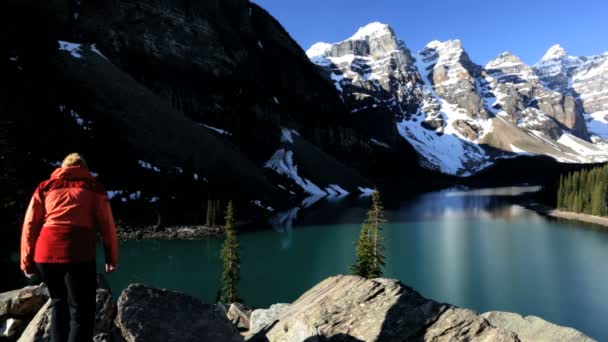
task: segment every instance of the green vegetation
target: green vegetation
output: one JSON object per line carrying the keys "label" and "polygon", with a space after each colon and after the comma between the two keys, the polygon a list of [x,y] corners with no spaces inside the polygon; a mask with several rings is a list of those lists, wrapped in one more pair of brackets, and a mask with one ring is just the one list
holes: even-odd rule
{"label": "green vegetation", "polygon": [[588,170],[575,171],[565,176],[560,177],[559,185],[557,193],[557,205],[558,209],[595,215],[606,216],[608,212],[607,202],[608,190],[608,164]]}
{"label": "green vegetation", "polygon": [[382,232],[382,224],[386,222],[384,218],[382,205],[380,199],[379,191],[375,191],[372,196],[372,205],[367,214],[366,220],[362,223],[360,231],[359,237],[355,244],[356,248],[356,261],[351,267],[351,271],[354,275],[358,275],[369,279],[381,277],[383,273],[384,261],[384,252]]}
{"label": "green vegetation", "polygon": [[240,277],[240,259],[238,254],[239,244],[237,237],[236,230],[234,226],[234,210],[232,200],[228,204],[226,212],[225,221],[226,237],[223,245],[222,252],[223,270],[222,275],[221,302],[230,303],[239,302],[238,291],[238,284]]}

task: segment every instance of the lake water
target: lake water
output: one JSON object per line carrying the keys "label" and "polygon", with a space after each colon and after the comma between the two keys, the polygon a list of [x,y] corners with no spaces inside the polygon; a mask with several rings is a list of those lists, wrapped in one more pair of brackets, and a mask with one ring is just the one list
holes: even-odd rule
{"label": "lake water", "polygon": [[[389,222],[384,227],[386,254],[385,276],[398,279],[413,287],[426,297],[482,312],[496,310],[517,312],[526,315],[536,315],[558,324],[574,327],[597,339],[608,341],[608,328],[605,323],[608,316],[608,230],[581,223],[549,219],[509,202],[506,197],[519,189],[464,191],[449,190],[427,194],[394,204],[387,204],[386,215]],[[276,218],[267,230],[239,235],[242,265],[240,289],[242,298],[252,307],[266,307],[273,303],[294,301],[299,295],[328,276],[347,272],[354,259],[354,243],[370,199],[345,199],[340,201],[321,201],[304,210],[294,209]],[[108,277],[116,294],[133,282],[181,291],[211,301],[215,299],[220,277],[220,239],[208,239],[199,241],[127,241],[120,244],[120,264],[117,272]]]}

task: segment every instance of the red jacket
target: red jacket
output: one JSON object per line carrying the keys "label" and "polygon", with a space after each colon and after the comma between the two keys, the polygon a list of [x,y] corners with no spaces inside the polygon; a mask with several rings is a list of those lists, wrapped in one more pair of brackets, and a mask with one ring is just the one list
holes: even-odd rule
{"label": "red jacket", "polygon": [[21,246],[21,269],[31,274],[35,269],[34,263],[63,263],[91,261],[95,259],[95,236],[98,229],[101,233],[106,257],[106,263],[116,266],[118,259],[116,229],[109,201],[103,187],[90,173],[87,169],[79,166],[57,168],[52,174],[50,179],[41,183],[37,188],[34,193],[26,213],[22,231]]}

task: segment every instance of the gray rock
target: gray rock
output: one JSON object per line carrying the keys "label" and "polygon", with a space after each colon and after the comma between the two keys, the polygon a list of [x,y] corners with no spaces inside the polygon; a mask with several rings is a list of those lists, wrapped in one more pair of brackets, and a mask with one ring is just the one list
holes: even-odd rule
{"label": "gray rock", "polygon": [[44,305],[37,313],[28,325],[17,341],[18,342],[46,342],[50,341],[50,334],[49,336],[51,313],[51,300],[49,299]]}
{"label": "gray rock", "polygon": [[494,327],[487,321],[470,310],[462,309],[446,304],[442,304],[426,299],[410,288],[394,280],[380,278],[372,280],[354,276],[335,276],[325,280],[304,294],[280,315],[278,321],[269,324],[251,340],[286,341],[323,341],[328,340],[367,341],[402,341],[406,340],[443,341],[470,340],[501,341],[519,341],[515,334]]}
{"label": "gray rock", "polygon": [[255,310],[251,313],[250,320],[250,327],[249,334],[253,335],[259,332],[266,327],[270,326],[273,323],[278,320],[281,315],[289,308],[290,304],[280,303],[271,306],[267,309],[259,309]]}
{"label": "gray rock", "polygon": [[138,284],[131,284],[127,289],[123,290],[118,300],[117,316],[115,321],[125,340],[129,342],[142,341],[148,342],[161,341],[242,341],[242,338],[236,328],[216,305],[204,303],[198,299],[184,294],[162,289],[157,289]]}
{"label": "gray rock", "polygon": [[11,340],[15,340],[22,332],[25,328],[27,324],[26,320],[11,318],[0,320],[0,339],[5,338]]}
{"label": "gray rock", "polygon": [[41,284],[36,286],[29,286],[16,290],[0,294],[0,317],[6,316],[27,317],[27,316],[31,317],[42,307],[49,297],[48,290],[44,284]]}
{"label": "gray rock", "polygon": [[481,316],[488,320],[492,325],[514,332],[519,337],[522,342],[547,342],[551,341],[574,342],[591,342],[595,340],[572,328],[560,326],[554,324],[546,321],[541,318],[534,316],[528,316],[524,317],[516,313],[493,311],[484,313]]}
{"label": "gray rock", "polygon": [[[96,341],[110,341],[109,335],[111,336],[114,328],[113,321],[116,310],[116,305],[113,300],[111,291],[107,288],[107,282],[103,276],[98,274],[97,282],[98,287],[96,295],[96,312],[94,336]],[[43,342],[50,341],[49,328],[50,330],[51,302],[49,299],[29,323],[20,338],[18,342]]]}
{"label": "gray rock", "polygon": [[245,330],[249,330],[250,326],[250,318],[252,311],[246,308],[243,304],[237,303],[232,303],[229,308],[227,312],[227,317],[237,328]]}

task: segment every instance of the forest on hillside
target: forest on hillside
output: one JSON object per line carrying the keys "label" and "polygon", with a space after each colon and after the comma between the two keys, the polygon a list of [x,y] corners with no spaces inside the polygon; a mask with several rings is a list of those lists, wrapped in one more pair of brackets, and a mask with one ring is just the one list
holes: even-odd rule
{"label": "forest on hillside", "polygon": [[608,212],[607,204],[608,186],[608,164],[603,166],[597,167],[589,170],[585,169],[572,172],[560,177],[557,195],[557,207],[558,209],[595,215],[606,216]]}

